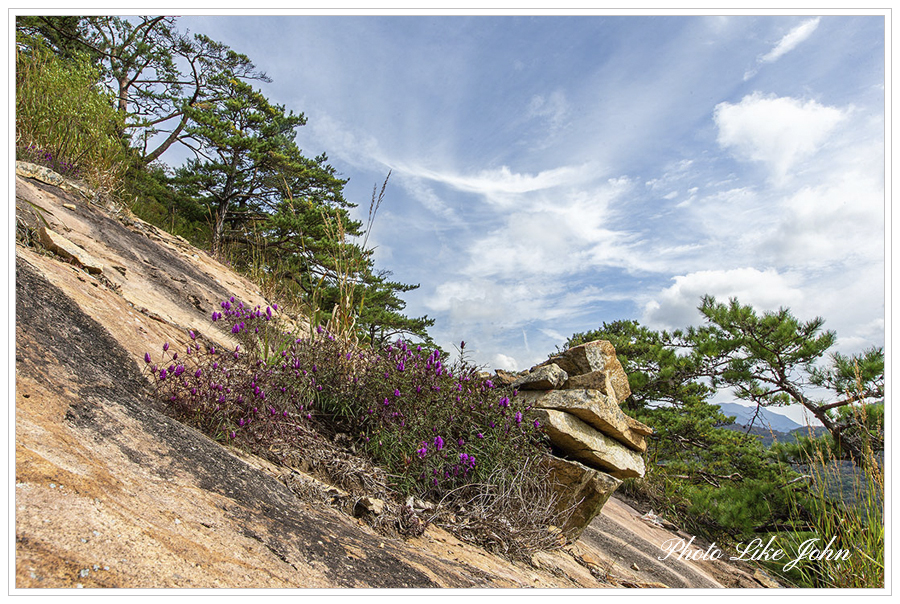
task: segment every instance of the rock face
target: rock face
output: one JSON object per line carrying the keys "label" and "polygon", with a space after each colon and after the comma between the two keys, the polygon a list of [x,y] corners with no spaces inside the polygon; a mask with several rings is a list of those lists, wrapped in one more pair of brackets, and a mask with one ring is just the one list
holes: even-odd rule
{"label": "rock face", "polygon": [[[155,404],[141,370],[143,353],[165,342],[185,347],[190,329],[226,347],[230,336],[209,329],[209,312],[230,293],[253,304],[266,302],[259,289],[200,250],[131,216],[117,220],[73,190],[46,183],[59,181],[40,170],[35,177],[16,176],[16,220],[28,218],[37,206],[51,228],[110,268],[96,275],[39,247],[16,243],[15,410],[14,555],[15,590],[38,588],[424,588],[445,587],[548,588],[655,587],[761,587],[750,575],[722,561],[669,560],[647,569],[674,533],[644,524],[611,495],[619,480],[568,458],[551,460],[565,492],[558,505],[575,507],[567,529],[585,525],[602,502],[609,501],[576,543],[534,556],[532,565],[513,562],[459,540],[431,524],[420,537],[403,540],[377,533],[367,524],[322,502],[347,496],[332,486],[320,492],[310,476],[222,445],[166,416]],[[377,515],[381,503],[372,497],[358,506],[364,518]],[[431,510],[430,504],[410,499],[410,509]],[[37,233],[42,223],[36,219],[28,227]],[[632,571],[632,560],[638,560],[641,572]]]}
{"label": "rock face", "polygon": [[593,341],[570,349],[535,367],[511,385],[522,390],[518,394],[530,407],[532,417],[540,423],[560,457],[552,465],[552,479],[559,485],[557,491],[561,502],[571,502],[574,509],[566,528],[571,537],[577,537],[599,512],[609,496],[625,478],[642,477],[646,471],[641,455],[647,448],[646,437],[652,434],[652,429],[622,412],[619,403],[631,394],[626,375],[611,343],[604,341]]}

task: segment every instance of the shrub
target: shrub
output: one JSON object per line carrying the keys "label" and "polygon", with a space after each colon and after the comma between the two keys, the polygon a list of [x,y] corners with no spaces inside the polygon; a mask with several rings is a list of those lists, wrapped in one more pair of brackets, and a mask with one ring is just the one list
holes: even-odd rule
{"label": "shrub", "polygon": [[116,188],[124,172],[127,162],[128,150],[123,138],[124,118],[113,107],[110,96],[99,88],[99,73],[83,57],[68,61],[39,46],[30,50],[18,52],[16,58],[16,140],[17,158],[45,165],[62,174],[82,178],[92,185],[109,190]]}
{"label": "shrub", "polygon": [[508,553],[526,549],[530,543],[548,544],[555,541],[546,526],[554,521],[554,504],[544,489],[546,475],[539,461],[545,450],[539,424],[522,419],[528,409],[514,393],[508,397],[462,359],[448,365],[439,350],[429,351],[398,341],[381,349],[358,347],[318,327],[310,337],[296,338],[281,333],[274,318],[278,306],[249,308],[231,297],[210,317],[240,343],[228,352],[198,342],[191,332],[191,342],[181,354],[164,344],[162,360],[155,364],[149,352],[144,356],[158,394],[177,418],[220,440],[269,457],[278,450],[282,462],[318,438],[331,443],[340,434],[385,471],[391,490],[403,495],[465,504],[483,519],[465,524],[470,534],[491,535],[484,527],[494,514],[530,519],[529,539],[516,546],[516,531],[508,531],[499,549]]}
{"label": "shrub", "polygon": [[[878,453],[884,442],[866,430],[861,430],[861,448],[865,459],[843,462],[835,460],[835,448],[830,439],[807,438],[793,451],[803,463],[809,481],[791,492],[793,508],[788,523],[792,529],[782,534],[791,552],[799,552],[804,542],[816,539],[815,548],[821,551],[828,547],[835,555],[827,555],[819,559],[804,558],[786,573],[789,580],[802,587],[827,588],[884,588],[885,556],[884,492],[885,481],[883,459]],[[883,417],[876,408],[874,419],[867,416],[873,407],[861,404],[852,404],[849,412],[856,414],[855,424],[864,426],[879,422]],[[883,435],[883,425],[873,433]]]}

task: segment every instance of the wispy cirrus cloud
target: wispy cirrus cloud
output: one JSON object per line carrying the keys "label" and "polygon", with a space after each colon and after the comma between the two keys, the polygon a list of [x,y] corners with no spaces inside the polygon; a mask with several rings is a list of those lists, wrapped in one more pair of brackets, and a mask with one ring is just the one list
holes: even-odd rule
{"label": "wispy cirrus cloud", "polygon": [[791,51],[804,41],[810,37],[817,28],[820,21],[820,16],[806,21],[794,28],[780,40],[774,48],[759,59],[759,63],[768,63],[775,62],[787,53]]}
{"label": "wispy cirrus cloud", "polygon": [[[816,16],[816,18],[805,21],[791,30],[768,52],[757,58],[757,66],[769,63],[774,63],[786,54],[793,50],[812,35],[819,25],[821,18]],[[759,67],[747,71],[744,75],[744,82],[755,76],[758,72]]]}
{"label": "wispy cirrus cloud", "polygon": [[392,162],[394,170],[409,176],[442,184],[462,192],[479,195],[492,204],[505,209],[520,204],[520,195],[546,190],[583,181],[589,174],[588,166],[565,166],[541,171],[535,174],[515,172],[507,166],[467,174],[445,170],[434,169],[418,164],[402,161]]}

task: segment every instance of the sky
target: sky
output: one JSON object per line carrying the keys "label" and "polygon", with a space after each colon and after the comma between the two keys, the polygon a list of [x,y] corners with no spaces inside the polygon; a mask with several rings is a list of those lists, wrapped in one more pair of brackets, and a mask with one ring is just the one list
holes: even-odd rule
{"label": "sky", "polygon": [[404,296],[407,315],[433,317],[432,338],[448,352],[464,339],[470,360],[489,369],[525,369],[545,359],[571,336],[619,319],[632,319],[657,330],[702,324],[697,308],[704,293],[723,301],[733,296],[761,311],[789,307],[799,319],[826,318],[825,328],[838,332],[837,352],[852,353],[885,343],[886,212],[885,131],[885,20],[883,16],[787,15],[763,16],[182,16],[178,27],[205,34],[249,56],[273,81],[260,87],[270,99],[308,117],[296,140],[308,157],[324,152],[347,183],[345,197],[359,205],[354,216],[364,222],[373,191],[391,173],[386,196],[369,237],[378,268],[390,270],[395,280],[421,286]]}

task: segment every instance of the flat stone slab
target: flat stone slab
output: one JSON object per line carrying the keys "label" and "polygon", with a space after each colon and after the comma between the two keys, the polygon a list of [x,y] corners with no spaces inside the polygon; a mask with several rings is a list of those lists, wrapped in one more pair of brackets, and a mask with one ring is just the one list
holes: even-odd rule
{"label": "flat stone slab", "polygon": [[617,358],[614,347],[609,341],[597,340],[568,349],[560,355],[551,358],[544,364],[555,363],[571,377],[599,371],[607,372],[618,402],[624,401],[631,393],[627,375]]}
{"label": "flat stone slab", "polygon": [[570,457],[592,468],[600,470],[620,479],[638,477],[642,477],[645,472],[644,461],[639,454],[600,432],[570,413],[545,409],[533,409],[529,411],[531,418],[537,419],[553,444]]}
{"label": "flat stone slab", "polygon": [[512,387],[521,390],[549,390],[561,387],[568,379],[568,374],[557,365],[551,364],[538,367],[527,374],[518,378],[512,383]]}
{"label": "flat stone slab", "polygon": [[621,410],[615,399],[598,390],[588,389],[577,389],[575,390],[555,390],[542,392],[522,391],[519,396],[528,404],[536,408],[568,412],[613,439],[638,452],[646,452],[647,445],[645,435],[652,433],[652,429],[638,421],[628,417]]}
{"label": "flat stone slab", "polygon": [[101,263],[80,247],[54,231],[44,226],[39,231],[39,236],[43,245],[56,254],[67,260],[72,260],[85,269],[89,273],[97,274],[102,273],[103,267]]}

